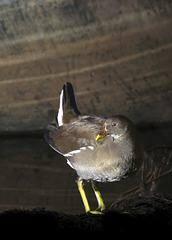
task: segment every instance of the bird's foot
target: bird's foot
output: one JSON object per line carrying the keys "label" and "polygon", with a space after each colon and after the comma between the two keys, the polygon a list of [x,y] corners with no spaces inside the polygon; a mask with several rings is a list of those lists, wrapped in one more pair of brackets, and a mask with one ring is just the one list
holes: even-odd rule
{"label": "bird's foot", "polygon": [[93,211],[86,212],[88,213],[98,215],[103,214],[103,212],[95,210]]}
{"label": "bird's foot", "polygon": [[95,214],[103,214],[103,213],[105,209],[105,208],[98,207],[98,208],[93,211],[89,210],[91,211],[88,211],[88,213]]}

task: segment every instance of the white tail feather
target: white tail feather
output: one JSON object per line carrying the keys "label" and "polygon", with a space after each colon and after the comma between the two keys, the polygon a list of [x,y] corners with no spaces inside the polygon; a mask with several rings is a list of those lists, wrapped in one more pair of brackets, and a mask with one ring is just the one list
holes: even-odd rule
{"label": "white tail feather", "polygon": [[60,101],[58,113],[58,117],[56,118],[58,118],[58,122],[59,126],[62,126],[63,124],[63,91],[62,89],[60,96]]}

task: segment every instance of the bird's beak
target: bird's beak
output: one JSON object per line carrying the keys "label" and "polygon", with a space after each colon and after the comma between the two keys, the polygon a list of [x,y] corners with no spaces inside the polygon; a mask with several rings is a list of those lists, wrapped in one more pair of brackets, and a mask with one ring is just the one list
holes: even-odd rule
{"label": "bird's beak", "polygon": [[96,138],[96,141],[106,136],[108,134],[106,133],[103,134],[99,133]]}
{"label": "bird's beak", "polygon": [[96,140],[97,141],[102,138],[106,136],[107,134],[107,127],[106,129],[107,123],[105,123],[104,126],[105,126],[102,132],[97,135]]}

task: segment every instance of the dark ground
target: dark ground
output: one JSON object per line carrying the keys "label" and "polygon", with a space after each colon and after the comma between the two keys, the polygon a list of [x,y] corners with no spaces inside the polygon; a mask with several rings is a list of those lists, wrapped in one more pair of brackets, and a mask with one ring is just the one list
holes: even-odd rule
{"label": "dark ground", "polygon": [[[88,214],[74,215],[70,215],[54,211],[49,211],[41,208],[37,208],[29,210],[17,210],[17,209],[6,211],[0,214],[0,218],[1,234],[7,238],[15,237],[17,239],[44,239],[42,238],[51,239],[57,239],[60,234],[68,236],[84,233],[85,236],[95,233],[100,235],[110,233],[119,237],[133,237],[160,236],[160,233],[164,237],[172,233],[172,198],[162,196],[164,197],[135,197],[126,199],[113,204],[110,210],[101,215]],[[83,235],[77,235],[81,237]]]}

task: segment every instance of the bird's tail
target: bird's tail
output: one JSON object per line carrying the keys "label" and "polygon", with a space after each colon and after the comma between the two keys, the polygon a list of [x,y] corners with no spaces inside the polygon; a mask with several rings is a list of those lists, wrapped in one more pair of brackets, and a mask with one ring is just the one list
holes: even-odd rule
{"label": "bird's tail", "polygon": [[60,101],[58,113],[57,119],[58,121],[58,126],[62,126],[64,123],[68,123],[71,119],[77,117],[80,113],[77,107],[76,98],[73,88],[72,84],[68,82],[63,86],[63,88],[60,95]]}

